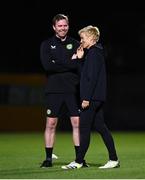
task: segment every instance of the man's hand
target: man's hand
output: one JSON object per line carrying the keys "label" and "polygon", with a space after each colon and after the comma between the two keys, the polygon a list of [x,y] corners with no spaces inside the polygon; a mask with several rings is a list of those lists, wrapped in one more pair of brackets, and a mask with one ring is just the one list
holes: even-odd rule
{"label": "man's hand", "polygon": [[72,59],[77,59],[77,54],[73,54],[72,58],[70,59],[74,60]]}

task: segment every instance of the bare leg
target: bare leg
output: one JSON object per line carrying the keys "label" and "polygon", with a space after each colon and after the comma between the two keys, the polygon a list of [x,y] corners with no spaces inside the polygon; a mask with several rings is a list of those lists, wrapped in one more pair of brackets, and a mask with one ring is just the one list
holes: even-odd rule
{"label": "bare leg", "polygon": [[46,122],[46,126],[44,134],[45,144],[46,160],[44,160],[40,167],[44,168],[48,167],[52,167],[52,157],[53,147],[55,139],[55,133],[58,119],[56,118],[47,117]]}
{"label": "bare leg", "polygon": [[47,117],[46,123],[45,134],[44,132],[45,140],[45,147],[51,148],[52,147],[53,147],[55,139],[55,133],[58,120],[57,118]]}
{"label": "bare leg", "polygon": [[80,141],[79,128],[79,117],[78,116],[75,116],[70,118],[71,120],[72,127],[73,131],[72,134],[73,132],[73,141],[75,146],[79,146],[80,145]]}

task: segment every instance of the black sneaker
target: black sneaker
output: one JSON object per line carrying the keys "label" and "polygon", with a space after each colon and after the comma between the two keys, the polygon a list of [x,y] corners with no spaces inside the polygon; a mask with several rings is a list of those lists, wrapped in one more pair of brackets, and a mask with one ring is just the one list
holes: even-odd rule
{"label": "black sneaker", "polygon": [[44,160],[40,167],[43,168],[52,167],[52,161],[48,160]]}
{"label": "black sneaker", "polygon": [[89,164],[88,165],[84,159],[83,161],[83,167],[90,167]]}

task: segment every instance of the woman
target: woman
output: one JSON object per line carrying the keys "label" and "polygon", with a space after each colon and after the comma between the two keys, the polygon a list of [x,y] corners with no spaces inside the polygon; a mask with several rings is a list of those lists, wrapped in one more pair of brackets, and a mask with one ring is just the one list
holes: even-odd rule
{"label": "woman", "polygon": [[[106,125],[104,121],[102,107],[106,99],[106,75],[105,64],[102,46],[98,43],[100,36],[100,32],[98,28],[90,25],[90,26],[85,27],[78,32],[81,40],[81,45],[77,51],[76,55],[77,59],[81,59],[84,55],[84,64],[81,72],[80,89],[80,94],[81,104],[82,110],[80,116],[80,146],[79,151],[75,160],[66,166],[62,166],[63,169],[68,169],[81,168],[83,164],[83,160],[85,156],[89,146],[90,142],[90,138],[92,125],[94,125],[96,131],[100,133],[101,136],[108,151],[109,156],[109,160],[104,166],[98,167],[101,169],[112,168],[119,167],[119,161],[117,156],[113,138]],[[84,54],[84,48],[86,53]]]}

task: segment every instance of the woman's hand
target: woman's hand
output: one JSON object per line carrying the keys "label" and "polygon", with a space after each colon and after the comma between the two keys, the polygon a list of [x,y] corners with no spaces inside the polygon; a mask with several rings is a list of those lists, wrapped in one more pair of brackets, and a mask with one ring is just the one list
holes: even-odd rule
{"label": "woman's hand", "polygon": [[82,46],[83,45],[80,45],[77,50],[76,55],[77,53],[77,58],[80,59],[84,56],[84,50]]}
{"label": "woman's hand", "polygon": [[81,105],[84,110],[86,108],[89,107],[89,101],[83,100],[82,103],[82,105]]}
{"label": "woman's hand", "polygon": [[81,59],[84,55],[84,51],[82,46],[80,45],[78,48],[76,53],[74,54],[73,55],[71,59],[73,60],[77,59]]}

